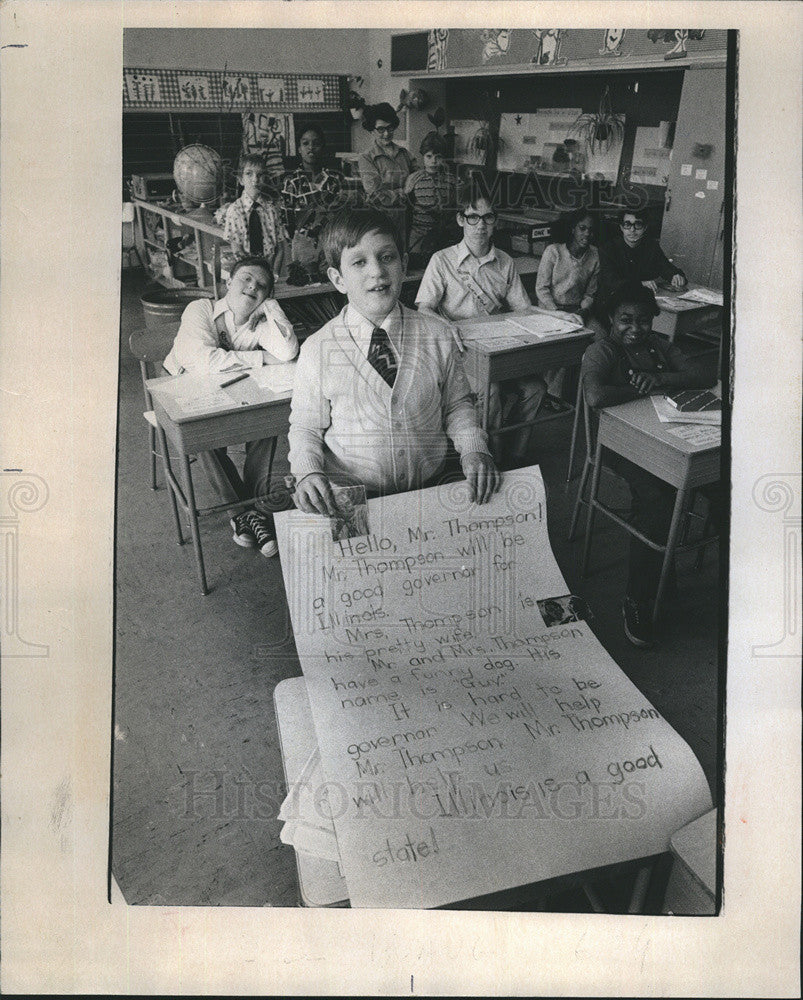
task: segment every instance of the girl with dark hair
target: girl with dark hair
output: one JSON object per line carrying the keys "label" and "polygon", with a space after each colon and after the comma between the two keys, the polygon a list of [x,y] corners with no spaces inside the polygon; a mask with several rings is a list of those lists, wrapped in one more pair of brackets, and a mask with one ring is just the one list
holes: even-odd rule
{"label": "girl with dark hair", "polygon": [[297,143],[297,151],[301,162],[298,169],[285,175],[282,187],[282,210],[285,226],[291,241],[290,283],[305,284],[310,281],[323,280],[320,271],[323,260],[318,244],[321,231],[331,215],[345,204],[346,184],[342,173],[324,166],[326,145],[323,130],[313,123],[303,128]]}
{"label": "girl with dark hair", "polygon": [[406,247],[406,199],[404,188],[407,179],[413,170],[414,162],[408,151],[394,142],[393,137],[399,125],[399,117],[389,103],[382,103],[366,107],[363,112],[363,127],[375,137],[372,145],[358,159],[359,175],[369,202],[388,213],[399,230]]}
{"label": "girl with dark hair", "polygon": [[589,318],[598,286],[599,268],[599,254],[595,244],[595,226],[593,217],[583,208],[562,217],[558,229],[562,231],[562,242],[555,242],[547,247],[539,265],[536,283],[538,305],[544,309],[574,313],[585,323]]}

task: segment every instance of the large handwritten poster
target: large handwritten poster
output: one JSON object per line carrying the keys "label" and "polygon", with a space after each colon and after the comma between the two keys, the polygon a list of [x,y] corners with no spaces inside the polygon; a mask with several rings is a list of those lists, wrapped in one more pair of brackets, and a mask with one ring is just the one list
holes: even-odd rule
{"label": "large handwritten poster", "polygon": [[276,515],[276,526],[295,639],[309,694],[325,778],[325,810],[334,820],[342,866],[353,907],[430,907],[663,851],[672,832],[710,808],[711,799],[700,765],[684,742],[607,655],[585,622],[577,619],[548,542],[544,485],[537,467],[506,474],[500,494],[482,508],[469,502],[464,482],[369,502],[367,535],[333,541],[329,520],[292,511]]}

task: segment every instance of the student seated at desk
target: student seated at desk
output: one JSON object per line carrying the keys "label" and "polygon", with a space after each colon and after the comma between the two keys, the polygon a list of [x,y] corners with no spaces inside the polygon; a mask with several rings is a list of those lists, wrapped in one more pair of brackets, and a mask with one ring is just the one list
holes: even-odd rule
{"label": "student seated at desk", "polygon": [[444,470],[448,436],[456,448],[473,499],[482,504],[499,488],[500,477],[487,448],[487,436],[478,426],[471,395],[450,326],[437,317],[407,309],[398,302],[406,261],[395,226],[385,214],[372,208],[341,212],[326,226],[322,238],[330,282],[349,299],[342,312],[302,344],[293,394],[289,434],[291,471],[296,481],[295,503],[304,512],[332,516],[337,512],[329,481],[365,485],[369,496],[403,492],[434,484]]}
{"label": "student seated at desk", "polygon": [[247,154],[241,158],[239,179],[243,187],[242,195],[226,208],[224,227],[225,239],[229,242],[234,259],[245,256],[264,257],[272,268],[280,269],[281,261],[277,259],[277,253],[283,246],[285,238],[278,214],[272,202],[262,193],[267,177],[261,154]]}
{"label": "student seated at desk", "polygon": [[426,134],[419,147],[424,169],[412,173],[407,179],[404,189],[412,206],[412,219],[409,241],[410,267],[425,268],[433,252],[442,249],[456,238],[452,232],[456,192],[456,185],[443,160],[446,150],[445,140],[435,131]]}
{"label": "student seated at desk", "polygon": [[[279,305],[271,296],[274,282],[270,265],[264,258],[246,257],[237,261],[232,268],[226,296],[217,302],[204,298],[193,301],[185,309],[173,347],[163,363],[169,374],[212,372],[221,373],[292,361],[298,352],[298,343],[292,326]],[[272,438],[246,443],[246,458],[241,479],[225,448],[199,454],[199,459],[213,487],[224,502],[234,503],[264,496],[269,492]],[[234,542],[243,547],[258,547],[263,555],[272,556],[278,552],[271,516],[255,508],[231,516]]]}
{"label": "student seated at desk", "polygon": [[[686,388],[707,388],[714,384],[712,373],[689,358],[673,345],[651,332],[652,320],[659,312],[652,290],[632,280],[618,287],[609,298],[611,328],[606,339],[596,341],[585,352],[582,363],[582,376],[586,402],[595,410],[634,400],[647,395]],[[668,536],[675,500],[675,489],[620,455],[611,453],[604,456],[604,463],[627,482],[632,495],[632,525],[657,543],[664,544]],[[649,647],[653,641],[651,618],[664,556],[631,536],[627,587],[623,605],[624,630],[628,640],[636,646]]]}
{"label": "student seated at desk", "polygon": [[600,294],[598,302],[606,319],[610,312],[607,300],[616,287],[626,281],[638,281],[656,293],[658,279],[668,283],[675,289],[684,288],[687,282],[685,274],[668,260],[657,240],[649,234],[648,217],[644,210],[624,210],[620,220],[620,234],[600,246]]}
{"label": "student seated at desk", "polygon": [[[510,256],[492,245],[496,214],[487,198],[471,187],[464,187],[457,194],[457,223],[463,231],[463,241],[435,253],[428,264],[416,297],[416,305],[419,310],[437,313],[450,321],[505,312],[530,310],[532,305]],[[491,387],[489,426],[495,429],[505,423],[530,421],[534,419],[547,393],[547,386],[540,376],[532,376],[525,379],[504,381]],[[509,459],[512,465],[520,465],[526,458],[530,442],[531,429],[525,428],[511,436]]]}
{"label": "student seated at desk", "polygon": [[[599,271],[599,254],[595,244],[595,226],[593,217],[582,208],[562,216],[555,231],[562,236],[562,241],[547,245],[538,267],[536,289],[539,307],[551,311],[569,313],[586,327],[595,322],[591,316],[598,285]],[[565,376],[565,368],[544,372],[549,392],[544,404],[555,411],[565,408],[560,402]]]}

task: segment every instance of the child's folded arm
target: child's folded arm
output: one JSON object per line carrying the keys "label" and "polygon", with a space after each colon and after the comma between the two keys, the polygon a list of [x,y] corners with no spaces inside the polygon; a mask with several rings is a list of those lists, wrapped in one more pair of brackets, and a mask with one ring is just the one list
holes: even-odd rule
{"label": "child's folded arm", "polygon": [[591,345],[586,351],[582,361],[581,374],[585,397],[588,404],[593,410],[637,399],[641,394],[631,385],[623,386],[611,384],[615,367],[616,358],[613,347],[606,342],[599,342]]}
{"label": "child's folded arm", "polygon": [[557,310],[557,305],[552,295],[551,285],[556,253],[553,244],[546,248],[539,264],[536,280],[536,293],[539,306],[549,310]]}
{"label": "child's folded arm", "polygon": [[256,328],[257,337],[260,345],[274,360],[265,359],[265,363],[285,363],[293,360],[299,352],[298,341],[291,323],[279,305],[275,300],[266,300],[262,307],[264,319]]}
{"label": "child's folded arm", "polygon": [[262,350],[225,350],[219,346],[217,333],[213,328],[211,316],[211,306],[208,300],[198,300],[189,305],[183,315],[172,353],[172,357],[179,366],[187,371],[198,372],[222,372],[262,365]]}

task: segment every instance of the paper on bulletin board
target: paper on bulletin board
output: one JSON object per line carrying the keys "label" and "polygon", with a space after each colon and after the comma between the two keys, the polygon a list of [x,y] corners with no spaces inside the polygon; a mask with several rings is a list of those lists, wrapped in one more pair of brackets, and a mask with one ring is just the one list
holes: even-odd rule
{"label": "paper on bulletin board", "polygon": [[472,505],[463,483],[369,501],[369,535],[333,543],[327,520],[287,511],[274,517],[295,638],[312,710],[349,896],[354,907],[431,907],[667,850],[670,834],[711,807],[705,776],[691,750],[614,663],[583,621],[547,627],[538,605],[568,591],[548,545],[544,485],[537,467],[507,473],[501,492],[486,506]]}
{"label": "paper on bulletin board", "polygon": [[671,148],[662,145],[666,135],[666,129],[659,127],[637,127],[635,136],[630,175],[630,183],[664,186],[668,184],[669,169],[671,161]]}

